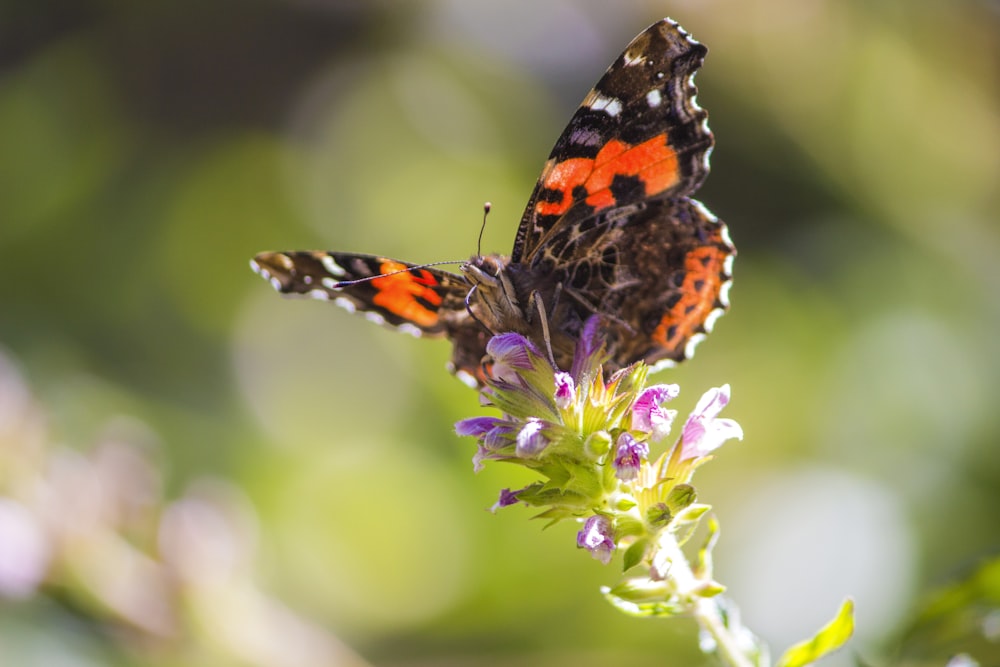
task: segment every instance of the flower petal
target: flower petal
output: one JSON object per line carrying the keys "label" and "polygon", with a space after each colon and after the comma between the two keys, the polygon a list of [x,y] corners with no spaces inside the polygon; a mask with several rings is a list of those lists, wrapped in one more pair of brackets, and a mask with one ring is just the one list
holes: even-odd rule
{"label": "flower petal", "polygon": [[536,418],[529,418],[525,424],[518,433],[516,439],[516,452],[519,457],[526,458],[532,458],[542,452],[548,446],[548,439],[544,436],[543,431],[544,423],[540,420]]}
{"label": "flower petal", "polygon": [[606,564],[611,560],[615,547],[611,523],[608,518],[600,515],[596,515],[588,518],[577,536],[577,546],[588,550],[594,558]]}
{"label": "flower petal", "polygon": [[638,441],[627,432],[623,432],[618,438],[616,454],[613,463],[616,477],[623,481],[630,481],[635,479],[638,475],[642,461],[648,456],[649,448],[647,443]]}
{"label": "flower petal", "polygon": [[487,354],[498,364],[502,364],[516,369],[531,370],[533,366],[530,356],[541,357],[540,353],[528,339],[517,333],[503,333],[492,337],[487,344],[486,349]]}
{"label": "flower petal", "polygon": [[470,436],[479,438],[501,423],[500,419],[493,417],[474,417],[461,420],[455,424],[455,431],[458,436]]}
{"label": "flower petal", "polygon": [[495,504],[491,507],[490,511],[494,513],[499,509],[518,503],[518,494],[524,489],[520,489],[515,492],[508,488],[504,488],[500,492],[498,499]]}
{"label": "flower petal", "polygon": [[654,440],[659,440],[667,436],[671,429],[673,421],[677,413],[673,410],[662,409],[661,404],[674,398],[679,394],[679,385],[654,385],[643,390],[633,404],[631,429],[651,434]]}
{"label": "flower petal", "polygon": [[575,385],[573,378],[570,374],[562,371],[555,372],[555,386],[554,399],[556,406],[560,409],[565,409],[574,402],[576,396]]}
{"label": "flower petal", "polygon": [[742,439],[744,433],[738,423],[730,419],[720,419],[715,416],[729,403],[730,393],[729,384],[707,391],[701,398],[685,424],[682,434],[682,442],[681,461],[704,457],[719,447],[727,440],[733,438]]}

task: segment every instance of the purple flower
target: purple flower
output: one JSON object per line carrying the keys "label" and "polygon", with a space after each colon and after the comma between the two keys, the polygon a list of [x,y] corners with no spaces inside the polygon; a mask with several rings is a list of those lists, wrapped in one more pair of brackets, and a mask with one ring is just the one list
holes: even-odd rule
{"label": "purple flower", "polygon": [[667,436],[671,429],[672,423],[677,414],[675,410],[666,410],[662,408],[661,404],[674,398],[679,394],[679,385],[660,385],[650,386],[641,392],[633,405],[631,429],[651,434],[653,440],[659,440]]}
{"label": "purple flower", "polygon": [[532,370],[534,366],[532,357],[540,358],[541,354],[529,340],[520,334],[514,333],[503,333],[492,337],[487,344],[486,349],[487,354],[493,359],[492,375],[499,380],[512,384],[521,384],[517,370]]}
{"label": "purple flower", "polygon": [[682,434],[682,442],[681,461],[703,457],[715,450],[727,440],[732,438],[743,439],[742,428],[734,420],[716,418],[720,411],[728,404],[730,396],[730,386],[726,384],[719,388],[710,389],[701,398],[685,424]]}
{"label": "purple flower", "polygon": [[498,509],[516,504],[518,501],[518,495],[521,490],[513,491],[507,488],[501,490],[497,502],[491,507],[490,511],[495,513]]}
{"label": "purple flower", "polygon": [[627,432],[623,432],[618,438],[616,454],[613,463],[616,476],[619,480],[626,481],[634,480],[638,475],[641,463],[648,455],[649,448],[647,443],[638,441]]}
{"label": "purple flower", "polygon": [[601,515],[595,515],[588,518],[577,536],[577,543],[578,547],[586,549],[591,552],[591,556],[605,564],[610,562],[615,547],[610,519]]}
{"label": "purple flower", "polygon": [[555,372],[555,388],[554,399],[556,406],[560,409],[564,409],[574,402],[575,396],[575,383],[571,374],[561,371]]}
{"label": "purple flower", "polygon": [[461,420],[455,424],[455,431],[458,436],[469,436],[481,438],[487,433],[501,424],[503,420],[493,417],[476,417]]}
{"label": "purple flower", "polygon": [[511,458],[511,453],[502,451],[510,447],[514,441],[515,425],[509,421],[494,417],[476,417],[462,420],[456,423],[455,430],[459,436],[471,436],[480,439],[477,451],[473,458],[474,469],[477,473],[482,470],[484,460]]}
{"label": "purple flower", "polygon": [[542,452],[548,446],[548,439],[542,434],[544,423],[536,418],[529,418],[516,436],[516,452],[519,457],[526,458],[531,458]]}

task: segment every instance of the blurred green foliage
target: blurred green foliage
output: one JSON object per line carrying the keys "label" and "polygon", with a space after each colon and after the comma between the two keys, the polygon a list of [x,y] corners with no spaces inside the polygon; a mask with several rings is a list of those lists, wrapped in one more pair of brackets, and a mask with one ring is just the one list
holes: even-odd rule
{"label": "blurred green foliage", "polygon": [[[752,628],[780,647],[813,631],[846,594],[856,598],[858,633],[840,664],[894,654],[894,641],[925,589],[953,578],[996,547],[1000,528],[1000,420],[993,405],[1000,377],[1000,7],[990,0],[850,2],[780,0],[622,3],[352,2],[345,0],[114,2],[0,2],[0,342],[34,391],[47,445],[94,456],[122,416],[137,424],[164,491],[157,502],[201,497],[197,480],[211,477],[257,536],[242,571],[332,643],[336,637],[373,664],[663,664],[701,664],[689,626],[620,618],[596,592],[615,575],[573,548],[574,526],[541,531],[522,508],[486,515],[498,489],[527,483],[520,471],[499,466],[471,475],[472,445],[453,436],[453,421],[480,413],[476,396],[442,370],[448,346],[395,335],[319,303],[282,301],[246,267],[257,251],[316,248],[378,253],[420,262],[464,258],[475,252],[482,202],[494,202],[483,251],[506,251],[540,164],[577,103],[632,35],[669,14],[711,50],[697,82],[718,143],[701,199],[729,225],[739,250],[731,310],[692,362],[663,376],[682,385],[682,413],[706,388],[728,382],[746,439],[701,473],[699,495],[715,506],[725,528],[715,567]],[[65,590],[44,592],[0,605],[0,653],[18,664],[224,664],[199,643],[219,628],[195,613],[173,637],[143,642]],[[233,663],[317,664],[261,653]],[[25,446],[0,413],[5,448]],[[130,537],[156,556],[164,537]],[[237,620],[252,604],[222,607]]]}

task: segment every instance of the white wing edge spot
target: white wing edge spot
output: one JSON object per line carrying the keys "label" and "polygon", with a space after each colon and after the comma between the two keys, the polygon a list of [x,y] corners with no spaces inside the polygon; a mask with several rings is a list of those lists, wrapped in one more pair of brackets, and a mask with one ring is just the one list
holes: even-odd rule
{"label": "white wing edge spot", "polygon": [[694,356],[695,350],[698,344],[707,337],[702,333],[696,333],[688,341],[685,347],[684,353],[686,358],[690,358]]}
{"label": "white wing edge spot", "polygon": [[329,301],[330,297],[328,293],[321,289],[313,289],[305,293],[307,297],[312,299],[325,301]]}
{"label": "white wing edge spot", "polygon": [[673,368],[677,366],[677,364],[674,360],[667,358],[669,359],[662,359],[653,363],[649,367],[651,373],[655,373],[663,370],[669,368]]}
{"label": "white wing edge spot", "polygon": [[720,286],[720,290],[718,298],[723,305],[727,307],[730,305],[729,293],[732,285],[732,281],[726,281]]}
{"label": "white wing edge spot", "polygon": [[[733,266],[735,258],[735,255],[731,254],[726,257],[723,263],[723,270],[728,277],[731,277],[733,274]],[[726,240],[729,245],[732,246],[731,240],[730,242],[728,238]]]}
{"label": "white wing edge spot", "polygon": [[379,313],[370,311],[365,313],[364,314],[365,319],[377,325],[385,325],[386,321],[384,317]]}
{"label": "white wing edge spot", "polygon": [[410,323],[402,323],[396,328],[399,332],[418,338],[422,336],[422,331],[416,326]]}
{"label": "white wing edge spot", "polygon": [[[454,371],[455,376],[465,385],[473,389],[477,389],[479,386],[478,382],[471,374],[464,370]],[[449,370],[453,370],[453,365],[449,362],[448,366]]]}
{"label": "white wing edge spot", "polygon": [[344,297],[339,297],[333,300],[334,304],[342,308],[346,311],[350,313],[355,313],[357,309],[355,303],[348,299]]}
{"label": "white wing edge spot", "polygon": [[709,313],[704,322],[703,327],[707,333],[711,333],[716,322],[726,312],[721,308],[715,308]]}

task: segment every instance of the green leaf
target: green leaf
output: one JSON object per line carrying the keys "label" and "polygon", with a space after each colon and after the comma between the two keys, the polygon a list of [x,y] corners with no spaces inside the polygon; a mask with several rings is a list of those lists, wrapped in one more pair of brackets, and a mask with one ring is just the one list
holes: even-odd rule
{"label": "green leaf", "polygon": [[628,548],[624,555],[624,560],[623,569],[626,571],[639,564],[645,557],[651,542],[647,539],[637,541]]}
{"label": "green leaf", "polygon": [[996,641],[996,628],[1000,618],[1000,557],[994,556],[963,573],[962,577],[927,595],[910,625],[903,633],[898,651],[902,661],[932,660],[943,665],[958,653],[968,654],[982,665],[1000,665],[1000,642]]}
{"label": "green leaf", "polygon": [[776,667],[804,667],[813,663],[843,646],[853,633],[854,627],[854,619],[853,615],[854,605],[853,600],[848,598],[844,602],[833,620],[817,632],[815,636],[789,648],[777,663]]}

